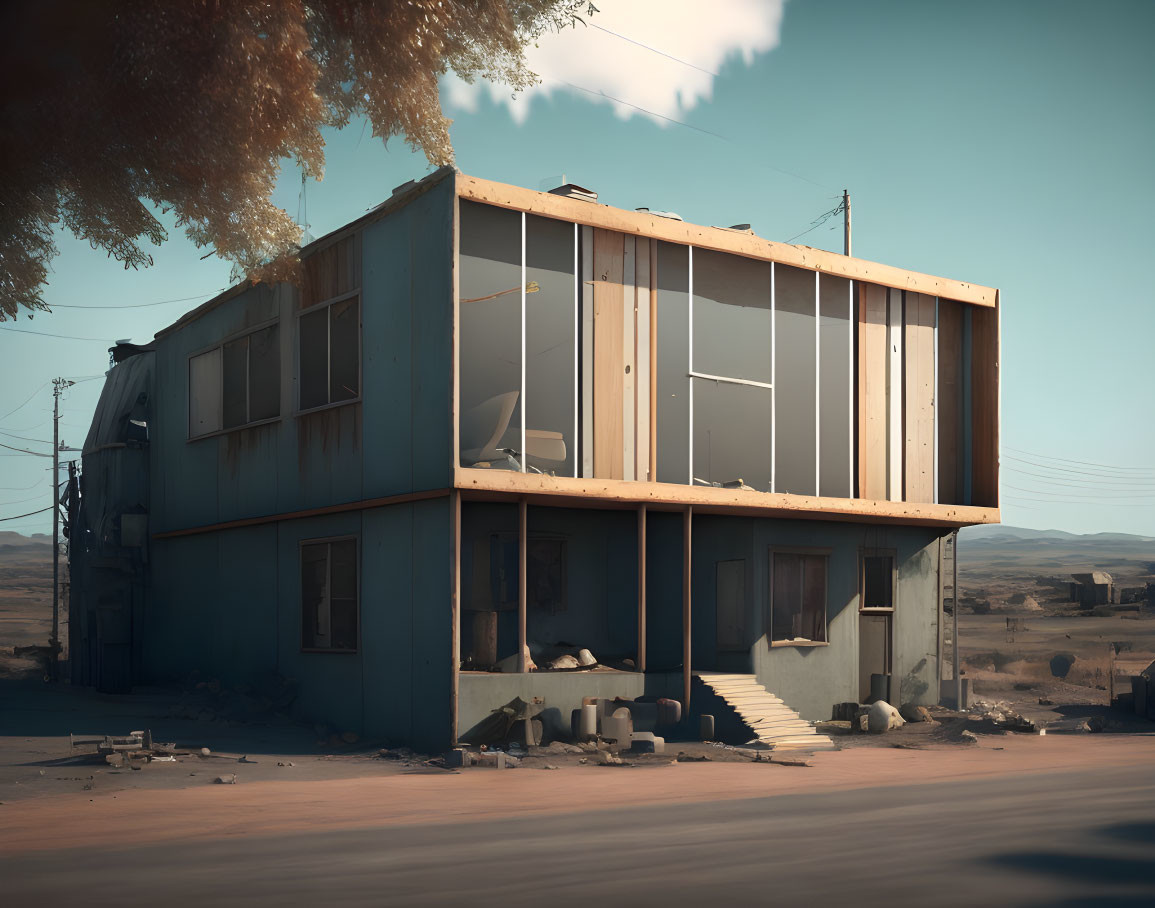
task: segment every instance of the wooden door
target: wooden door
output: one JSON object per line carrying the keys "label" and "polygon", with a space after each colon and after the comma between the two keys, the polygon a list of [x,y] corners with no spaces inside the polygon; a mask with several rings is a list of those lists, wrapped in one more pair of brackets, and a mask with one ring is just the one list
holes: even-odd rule
{"label": "wooden door", "polygon": [[625,349],[625,302],[624,273],[625,239],[622,234],[595,227],[593,231],[593,343],[592,347],[593,383],[593,465],[595,478],[626,479],[624,472],[624,379],[626,362]]}

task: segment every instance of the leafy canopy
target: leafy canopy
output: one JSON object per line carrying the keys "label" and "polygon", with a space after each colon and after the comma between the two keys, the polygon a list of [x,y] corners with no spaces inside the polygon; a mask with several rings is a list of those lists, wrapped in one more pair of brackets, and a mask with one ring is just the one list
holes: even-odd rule
{"label": "leafy canopy", "polygon": [[584,2],[567,0],[119,0],[40,0],[6,5],[0,24],[0,78],[5,86],[3,128],[0,132],[0,320],[47,307],[41,298],[49,264],[58,251],[52,236],[57,222],[132,269],[153,263],[144,243],[160,244],[168,237],[151,206],[170,212],[197,246],[207,246],[252,280],[292,279],[300,230],[287,213],[270,202],[282,161],[290,159],[317,180],[324,174],[322,126],[344,126],[355,116],[365,116],[377,138],[401,136],[435,166],[453,162],[448,123],[441,110],[437,78],[450,70],[469,82],[485,76],[520,90],[537,80],[524,64],[523,49],[543,31],[573,25]]}

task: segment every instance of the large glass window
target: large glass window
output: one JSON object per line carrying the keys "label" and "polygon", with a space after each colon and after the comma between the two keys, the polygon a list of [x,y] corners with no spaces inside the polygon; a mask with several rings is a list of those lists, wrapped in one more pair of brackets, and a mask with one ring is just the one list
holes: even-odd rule
{"label": "large glass window", "polygon": [[521,445],[522,325],[521,213],[462,200],[461,205],[459,250],[460,340],[460,461],[463,466],[484,466],[521,470]]}
{"label": "large glass window", "polygon": [[577,236],[574,225],[462,200],[460,224],[460,464],[477,466],[575,476],[576,450],[576,294],[575,255]]}
{"label": "large glass window", "polygon": [[809,495],[817,494],[816,445],[816,273],[780,264],[775,266],[775,492]]}
{"label": "large glass window", "polygon": [[526,379],[525,386],[526,432],[525,447],[527,467],[558,475],[574,476],[576,459],[575,413],[576,349],[575,247],[576,233],[574,224],[533,216],[526,216]]}
{"label": "large glass window", "polygon": [[689,363],[688,334],[689,302],[689,248],[659,241],[657,245],[657,441],[657,478],[659,482],[689,483],[689,429],[690,423],[688,367]]}
{"label": "large glass window", "polygon": [[771,491],[771,429],[772,403],[770,389],[701,378],[694,378],[694,429],[693,452],[695,484]]}
{"label": "large glass window", "polygon": [[819,279],[819,447],[820,468],[819,495],[848,498],[852,496],[851,470],[852,450],[851,416],[853,393],[851,382],[853,361],[851,281],[822,273]]}
{"label": "large glass window", "polygon": [[693,249],[693,368],[695,372],[767,383],[772,383],[771,264],[703,249]]}

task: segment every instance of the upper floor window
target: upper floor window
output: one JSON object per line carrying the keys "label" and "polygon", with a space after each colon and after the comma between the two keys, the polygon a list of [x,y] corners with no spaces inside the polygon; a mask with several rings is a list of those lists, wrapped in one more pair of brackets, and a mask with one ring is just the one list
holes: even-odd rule
{"label": "upper floor window", "polygon": [[274,418],[280,415],[280,370],[279,325],[274,323],[230,340],[218,346],[189,358],[189,437],[193,438]]}
{"label": "upper floor window", "polygon": [[360,314],[358,293],[353,292],[311,307],[299,316],[299,410],[307,410],[356,399],[360,396]]}

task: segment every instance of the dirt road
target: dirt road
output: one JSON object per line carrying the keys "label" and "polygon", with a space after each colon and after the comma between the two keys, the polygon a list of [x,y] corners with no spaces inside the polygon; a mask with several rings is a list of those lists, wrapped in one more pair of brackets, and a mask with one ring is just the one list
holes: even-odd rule
{"label": "dirt road", "polygon": [[554,771],[498,770],[312,782],[260,782],[86,796],[73,792],[0,805],[0,865],[6,905],[63,904],[81,892],[89,905],[121,903],[128,889],[164,904],[346,904],[597,905],[694,904],[721,896],[751,900],[871,904],[1073,904],[1149,904],[1155,896],[1155,736],[993,737],[974,747],[937,750],[875,749],[818,754],[809,768],[756,764],[680,764],[653,768],[583,767]]}

